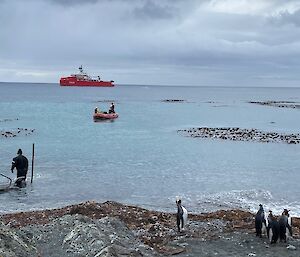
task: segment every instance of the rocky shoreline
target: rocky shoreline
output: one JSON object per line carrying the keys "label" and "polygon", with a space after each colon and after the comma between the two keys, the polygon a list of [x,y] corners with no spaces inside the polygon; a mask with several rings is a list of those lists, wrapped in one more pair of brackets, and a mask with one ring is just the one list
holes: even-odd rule
{"label": "rocky shoreline", "polygon": [[293,239],[288,243],[294,247],[281,243],[273,247],[269,245],[266,238],[256,238],[254,231],[254,214],[240,210],[224,210],[211,213],[199,214],[189,214],[188,224],[183,232],[178,233],[176,229],[176,217],[174,213],[168,213],[153,211],[134,206],[125,205],[114,202],[97,203],[93,201],[57,209],[6,214],[0,215],[0,256],[4,257],[21,256],[93,256],[101,257],[124,256],[164,256],[168,255],[189,256],[246,256],[299,256],[300,240],[300,218],[293,218]]}
{"label": "rocky shoreline", "polygon": [[246,141],[268,143],[279,143],[296,144],[300,144],[300,134],[282,134],[275,132],[266,132],[260,131],[256,129],[244,129],[235,127],[217,128],[200,127],[198,128],[193,128],[178,130],[178,132],[191,137],[209,138],[226,140],[241,141]]}

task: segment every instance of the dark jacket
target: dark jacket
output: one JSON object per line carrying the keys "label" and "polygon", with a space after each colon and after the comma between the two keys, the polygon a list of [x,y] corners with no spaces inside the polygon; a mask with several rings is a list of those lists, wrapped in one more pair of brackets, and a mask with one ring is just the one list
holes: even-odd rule
{"label": "dark jacket", "polygon": [[28,159],[24,156],[21,154],[20,153],[17,157],[13,158],[11,169],[12,173],[14,168],[18,169],[17,170],[17,177],[21,177],[24,176],[26,178],[27,173],[28,169]]}

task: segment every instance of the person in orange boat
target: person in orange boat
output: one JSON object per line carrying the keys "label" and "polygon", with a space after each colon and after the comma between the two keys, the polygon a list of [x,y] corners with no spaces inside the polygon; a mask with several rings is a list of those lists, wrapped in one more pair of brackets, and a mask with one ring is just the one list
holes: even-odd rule
{"label": "person in orange boat", "polygon": [[99,113],[103,113],[102,112],[99,107],[96,107],[94,111],[95,114]]}
{"label": "person in orange boat", "polygon": [[109,113],[115,113],[114,107],[115,108],[114,104],[112,101],[110,108],[109,109]]}

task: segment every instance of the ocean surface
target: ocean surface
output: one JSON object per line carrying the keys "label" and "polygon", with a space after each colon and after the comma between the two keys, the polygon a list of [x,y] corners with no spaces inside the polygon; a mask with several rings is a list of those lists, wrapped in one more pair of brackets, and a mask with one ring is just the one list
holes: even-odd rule
{"label": "ocean surface", "polygon": [[[0,193],[0,213],[59,207],[90,200],[101,202],[109,200],[165,211],[176,211],[175,198],[180,196],[185,207],[191,212],[205,212],[219,209],[238,208],[256,211],[259,203],[279,214],[283,208],[290,208],[292,215],[300,216],[300,145],[277,143],[240,142],[212,139],[191,138],[179,134],[176,130],[194,127],[227,127],[254,128],[268,132],[293,133],[300,133],[300,109],[281,108],[252,104],[248,101],[264,101],[268,100],[300,102],[300,88],[191,87],[187,86],[177,87],[168,86],[120,85],[113,88],[91,88],[61,87],[57,84],[0,83],[0,131],[10,131],[18,128],[35,129],[29,136],[22,132],[19,136],[8,138],[0,136],[0,172],[14,179],[17,175],[10,172],[11,161],[20,147],[30,163],[27,187]],[[115,108],[120,117],[112,122],[94,122],[92,116],[95,106],[107,111],[111,101],[115,102]],[[33,185],[30,183],[32,144],[35,143],[35,159]],[[162,102],[166,99],[179,99],[185,101],[174,103]]]}

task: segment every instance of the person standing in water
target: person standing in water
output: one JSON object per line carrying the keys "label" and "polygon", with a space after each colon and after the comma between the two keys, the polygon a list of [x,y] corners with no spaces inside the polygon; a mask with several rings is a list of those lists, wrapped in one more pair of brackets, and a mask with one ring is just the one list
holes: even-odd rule
{"label": "person standing in water", "polygon": [[[25,183],[28,169],[28,160],[23,154],[22,156],[22,151],[20,148],[17,153],[18,155],[17,157],[13,158],[11,169],[12,174],[14,170],[15,167],[17,170],[17,179],[16,184],[18,187],[22,187]],[[21,179],[18,179],[19,178]]]}

